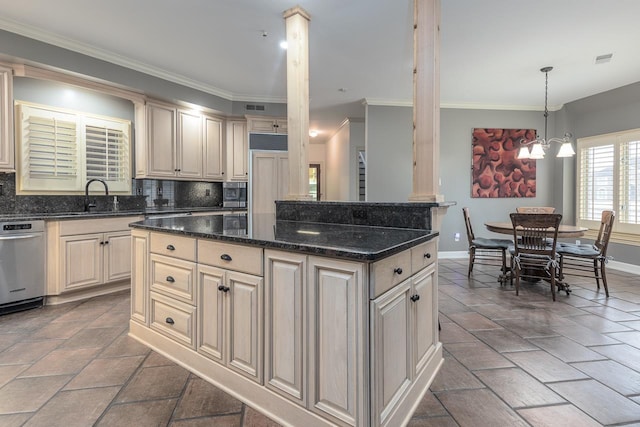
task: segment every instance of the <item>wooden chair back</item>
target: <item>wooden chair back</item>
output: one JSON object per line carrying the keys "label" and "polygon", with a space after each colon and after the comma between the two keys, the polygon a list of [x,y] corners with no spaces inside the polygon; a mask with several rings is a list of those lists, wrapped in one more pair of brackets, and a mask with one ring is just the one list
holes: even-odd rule
{"label": "wooden chair back", "polygon": [[615,218],[615,211],[603,211],[601,217],[601,222],[599,231],[598,236],[594,244],[600,251],[601,256],[606,257],[606,254],[610,237],[612,230],[613,225]]}
{"label": "wooden chair back", "polygon": [[513,228],[515,252],[516,256],[520,254],[535,255],[545,255],[555,259],[558,230],[562,216],[561,214],[525,213],[510,213]]}
{"label": "wooden chair back", "polygon": [[553,207],[517,207],[516,210],[517,213],[544,213],[551,214],[555,213],[555,208]]}
{"label": "wooden chair back", "polygon": [[464,207],[462,208],[466,229],[466,230],[469,246],[471,246],[473,241],[475,238],[472,227],[470,219],[469,209],[468,207]]}

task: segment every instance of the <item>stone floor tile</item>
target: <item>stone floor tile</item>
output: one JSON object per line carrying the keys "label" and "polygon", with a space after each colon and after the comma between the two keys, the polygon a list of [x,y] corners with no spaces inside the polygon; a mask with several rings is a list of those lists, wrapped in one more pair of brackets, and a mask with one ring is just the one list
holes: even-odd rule
{"label": "stone floor tile", "polygon": [[575,363],[571,365],[580,370],[592,378],[601,382],[621,394],[626,395],[640,395],[640,373],[629,368],[614,361],[609,360]]}
{"label": "stone floor tile", "polygon": [[45,341],[22,342],[18,342],[0,353],[0,365],[15,364],[23,364],[34,363],[65,342],[61,340],[43,340]]}
{"label": "stone floor tile", "polygon": [[151,351],[143,363],[143,367],[164,366],[176,366],[176,363],[154,351]]}
{"label": "stone floor tile", "polygon": [[581,372],[560,360],[543,351],[526,351],[528,352],[505,353],[506,357],[515,363],[538,380],[544,383],[549,382],[574,380],[587,378],[587,376]]}
{"label": "stone floor tile", "polygon": [[245,406],[245,411],[243,421],[243,427],[279,427],[281,425],[268,418],[259,412],[248,406]]}
{"label": "stone floor tile", "polygon": [[[227,415],[184,420],[177,420],[170,423],[169,427],[242,427],[242,414],[235,414],[231,415]],[[249,424],[243,424],[248,427],[249,427]]]}
{"label": "stone floor tile", "polygon": [[477,305],[472,308],[476,311],[491,320],[506,319],[511,319],[518,318],[517,312],[510,306],[506,306],[503,304],[487,304]]}
{"label": "stone floor tile", "polygon": [[183,368],[175,365],[173,366],[168,366],[150,367],[141,369],[127,385],[117,397],[115,401],[119,403],[150,400],[174,398],[180,396],[183,390],[189,376],[189,372]]}
{"label": "stone floor tile", "polygon": [[613,424],[637,421],[640,414],[640,405],[637,403],[628,399],[616,392],[594,380],[588,380],[586,381],[573,381],[550,384],[549,387],[602,424]]}
{"label": "stone floor tile", "polygon": [[132,357],[97,359],[92,361],[65,386],[64,390],[123,385],[140,366],[144,360],[144,356],[134,356]]}
{"label": "stone floor tile", "polygon": [[592,314],[588,314],[586,315],[574,316],[569,319],[578,324],[586,327],[594,331],[599,332],[604,334],[614,332],[628,331],[628,328],[616,322],[611,321],[604,318],[600,316]]}
{"label": "stone floor tile", "polygon": [[637,348],[640,348],[640,331],[633,331],[631,332],[621,332],[606,334],[610,337],[619,341],[630,345]]}
{"label": "stone floor tile", "polygon": [[587,346],[592,346],[613,344],[617,344],[620,342],[603,334],[569,320],[567,320],[551,326],[552,328],[557,334],[562,335],[573,340],[582,345]]}
{"label": "stone floor tile", "polygon": [[546,337],[544,338],[533,338],[529,340],[531,343],[536,345],[564,362],[575,362],[595,360],[602,360],[603,356],[565,337]]}
{"label": "stone floor tile", "polygon": [[52,322],[34,332],[28,336],[28,340],[58,339],[68,339],[74,335],[86,326],[86,322],[74,322],[56,323]]}
{"label": "stone floor tile", "polygon": [[555,336],[558,334],[548,326],[526,319],[517,318],[515,319],[506,319],[496,320],[496,322],[504,328],[513,332],[524,338],[530,338],[550,336]]}
{"label": "stone floor tile", "polygon": [[468,331],[482,330],[497,329],[502,329],[502,327],[490,320],[486,317],[476,312],[467,312],[463,313],[454,313],[449,316],[452,320]]}
{"label": "stone floor tile", "polygon": [[89,328],[97,328],[116,327],[125,324],[129,321],[130,317],[130,309],[126,311],[116,311],[112,310],[108,311],[90,323],[85,327]]}
{"label": "stone floor tile", "polygon": [[73,377],[65,375],[66,376],[54,376],[14,379],[0,389],[0,414],[6,414],[24,412],[33,412],[37,410],[41,407]]}
{"label": "stone floor tile", "polygon": [[634,370],[640,372],[640,349],[625,344],[593,347],[591,348],[593,350]]}
{"label": "stone floor tile", "polygon": [[506,329],[498,329],[496,330],[474,331],[474,335],[499,353],[532,350],[536,350],[539,348],[518,335]]}
{"label": "stone floor tile", "polygon": [[131,356],[144,356],[150,353],[151,350],[145,345],[127,335],[121,335],[114,340],[100,355],[101,358]]}
{"label": "stone floor tile", "polygon": [[105,347],[112,343],[116,337],[117,337],[125,330],[125,326],[120,327],[87,329],[83,329],[63,344],[63,347],[68,348],[80,348]]}
{"label": "stone floor tile", "polygon": [[478,341],[476,337],[455,323],[441,323],[440,340],[443,343],[473,342]]}
{"label": "stone floor tile", "polygon": [[[177,403],[177,399],[165,399],[158,400],[111,405],[96,424],[96,427],[119,427],[131,425],[133,419],[136,427],[147,427],[166,426],[171,419],[171,415]],[[208,424],[211,426],[216,424]]]}
{"label": "stone floor tile", "polygon": [[634,314],[630,313],[611,307],[600,305],[599,306],[589,307],[585,307],[583,310],[590,313],[603,317],[608,320],[616,322],[634,321],[640,321],[640,317]]}
{"label": "stone floor tile", "polygon": [[447,415],[447,412],[440,402],[432,392],[428,391],[424,396],[420,402],[413,415],[413,417],[426,417],[443,416]]}
{"label": "stone floor tile", "polygon": [[175,410],[173,417],[175,419],[193,418],[206,416],[219,415],[238,413],[242,410],[242,403],[216,387],[204,380],[196,377],[191,377],[183,394]]}
{"label": "stone floor tile", "polygon": [[459,343],[445,344],[445,347],[458,361],[471,370],[501,368],[508,367],[512,367],[513,363],[485,344],[481,342],[474,342],[470,343]]}
{"label": "stone floor tile", "polygon": [[620,323],[625,326],[636,330],[640,330],[640,320],[635,320],[637,321],[626,321]]}
{"label": "stone floor tile", "polygon": [[485,387],[471,372],[456,360],[451,357],[445,357],[444,362],[431,385],[430,390],[434,392],[439,391],[463,389],[480,388]]}
{"label": "stone floor tile", "polygon": [[0,365],[0,388],[18,376],[22,372],[32,365],[27,364],[22,365]]}
{"label": "stone floor tile", "polygon": [[435,417],[423,418],[415,417],[411,419],[407,425],[407,427],[455,427],[459,426],[452,417],[448,416],[441,416],[439,417]]}
{"label": "stone floor tile", "polygon": [[87,348],[73,349],[59,348],[49,353],[25,371],[21,373],[19,377],[49,376],[54,375],[74,374],[79,372],[97,355],[100,350],[99,348]]}
{"label": "stone floor tile", "polygon": [[33,416],[33,413],[20,413],[18,414],[0,415],[0,426],[7,427],[22,427],[29,418]]}
{"label": "stone floor tile", "polygon": [[87,324],[93,321],[109,310],[111,306],[105,305],[96,306],[85,303],[72,310],[56,318],[53,322],[84,322]]}
{"label": "stone floor tile", "polygon": [[[15,333],[0,333],[0,352],[1,352],[15,344],[16,342],[20,341],[25,337],[21,334]],[[0,332],[3,332],[3,328]]]}
{"label": "stone floor tile", "polygon": [[636,303],[633,303],[613,297],[611,297],[601,302],[602,305],[615,308],[623,311],[630,312],[640,312],[640,304]]}
{"label": "stone floor tile", "polygon": [[492,392],[486,389],[480,389],[476,390],[464,390],[441,392],[435,394],[454,419],[461,427],[485,427],[506,426],[515,427],[528,425],[517,413],[502,401]]}
{"label": "stone floor tile", "polygon": [[93,425],[119,391],[119,387],[109,387],[107,388],[99,388],[69,391],[65,391],[58,393],[27,422],[24,427],[83,427]]}
{"label": "stone floor tile", "polygon": [[559,405],[557,406],[548,406],[536,408],[531,408],[521,409],[517,411],[520,415],[534,427],[549,427],[553,426],[572,427],[598,427],[602,425],[572,405]]}
{"label": "stone floor tile", "polygon": [[556,404],[565,402],[566,401],[552,391],[546,386],[517,367],[516,368],[500,369],[478,371],[474,373],[488,388],[492,390],[507,403],[510,407],[515,408]]}

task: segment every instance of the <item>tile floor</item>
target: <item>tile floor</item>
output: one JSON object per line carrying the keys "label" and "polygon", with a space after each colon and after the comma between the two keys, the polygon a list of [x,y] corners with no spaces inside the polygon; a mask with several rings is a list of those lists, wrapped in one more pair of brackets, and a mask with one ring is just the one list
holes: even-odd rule
{"label": "tile floor", "polygon": [[[609,270],[611,298],[607,299],[588,278],[571,282],[574,290],[570,297],[561,292],[553,303],[547,285],[524,285],[518,297],[511,286],[499,286],[493,267],[477,266],[471,281],[466,276],[466,260],[442,260],[440,266],[440,317],[445,355],[445,364],[410,422],[410,426],[587,426],[610,425],[640,426],[640,277]],[[278,425],[254,410],[128,337],[129,298],[126,292],[79,302],[27,311],[0,317],[0,426],[170,426],[174,427],[219,426],[273,426]]]}

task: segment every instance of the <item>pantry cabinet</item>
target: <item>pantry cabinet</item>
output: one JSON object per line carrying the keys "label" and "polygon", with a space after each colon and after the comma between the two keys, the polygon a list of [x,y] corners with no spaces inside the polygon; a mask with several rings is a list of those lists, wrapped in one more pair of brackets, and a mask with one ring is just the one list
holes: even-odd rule
{"label": "pantry cabinet", "polygon": [[14,151],[13,110],[13,87],[12,70],[11,68],[0,65],[0,172],[11,172],[15,171]]}

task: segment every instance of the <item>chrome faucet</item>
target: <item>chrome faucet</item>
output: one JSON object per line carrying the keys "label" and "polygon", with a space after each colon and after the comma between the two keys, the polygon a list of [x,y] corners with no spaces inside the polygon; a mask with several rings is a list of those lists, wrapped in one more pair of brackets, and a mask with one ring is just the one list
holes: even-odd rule
{"label": "chrome faucet", "polygon": [[105,189],[105,195],[108,196],[109,192],[107,184],[104,180],[100,179],[91,179],[86,183],[85,188],[85,192],[84,211],[89,213],[91,208],[96,206],[95,204],[91,204],[89,200],[89,187],[91,183],[96,181],[100,182],[104,185]]}

